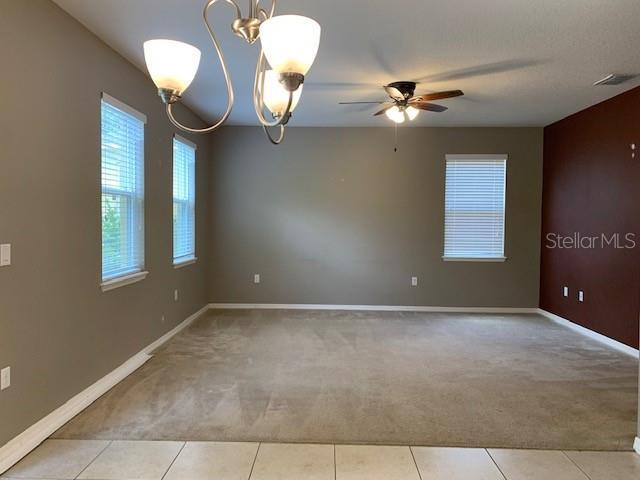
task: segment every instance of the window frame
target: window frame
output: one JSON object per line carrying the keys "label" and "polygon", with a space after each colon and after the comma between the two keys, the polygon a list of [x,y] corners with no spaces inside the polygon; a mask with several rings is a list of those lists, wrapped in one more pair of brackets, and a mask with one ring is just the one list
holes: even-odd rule
{"label": "window frame", "polygon": [[[446,262],[481,262],[479,263],[504,262],[507,260],[506,251],[506,218],[507,204],[508,154],[445,154],[445,177],[444,200],[443,245],[443,251],[442,260]],[[447,215],[446,198],[447,194],[446,181],[446,166],[448,161],[457,161],[455,160],[476,161],[480,162],[489,160],[504,161],[503,199],[502,203],[503,207],[502,212],[502,254],[493,256],[459,256],[446,254],[446,223]]]}
{"label": "window frame", "polygon": [[[196,180],[197,151],[198,147],[195,143],[175,133],[172,139],[172,261],[174,268],[181,268],[196,263],[198,259],[196,252],[197,248],[196,229],[196,199],[197,195]],[[192,235],[192,251],[185,255],[175,257],[175,223],[173,217],[176,202],[185,206],[188,213],[192,218],[192,223],[193,228]],[[186,199],[176,199],[174,194],[175,188],[175,163],[176,159],[175,152],[175,147],[176,143],[180,143],[192,149],[193,151],[193,162],[189,167],[187,180],[190,185],[190,193],[193,193]]]}
{"label": "window frame", "polygon": [[[106,93],[102,92],[100,102],[100,211],[101,263],[100,286],[103,292],[108,291],[143,280],[149,274],[145,269],[145,145],[145,132],[147,117],[143,114]],[[103,103],[142,123],[142,134],[141,158],[136,158],[136,173],[140,178],[135,188],[130,190],[107,185],[103,181],[104,154],[103,135],[104,124]],[[132,205],[128,213],[127,223],[130,231],[138,230],[135,240],[139,249],[139,264],[133,268],[106,275],[104,271],[104,212],[104,195],[111,195],[126,199]]]}

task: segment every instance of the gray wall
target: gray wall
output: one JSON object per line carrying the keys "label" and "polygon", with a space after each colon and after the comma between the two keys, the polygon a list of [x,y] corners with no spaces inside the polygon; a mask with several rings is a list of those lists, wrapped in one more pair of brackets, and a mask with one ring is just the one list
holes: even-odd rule
{"label": "gray wall", "polygon": [[[194,138],[199,144],[198,156],[197,253],[200,258],[198,264],[174,271],[172,265],[171,140],[173,132],[150,80],[48,0],[2,0],[0,19],[0,57],[3,61],[0,83],[0,242],[13,244],[13,265],[0,268],[0,367],[12,366],[12,387],[0,393],[0,446],[33,424],[207,303],[207,222],[208,138]],[[146,266],[150,273],[145,281],[104,293],[99,288],[101,271],[100,230],[100,91],[107,92],[148,115],[146,134]],[[180,289],[180,302],[173,302],[173,288]],[[193,115],[182,113],[193,122],[198,121]]]}
{"label": "gray wall", "polygon": [[[538,301],[542,148],[542,128],[399,128],[400,151],[393,153],[393,127],[378,128],[291,128],[283,146],[271,147],[258,127],[227,127],[212,137],[211,190],[211,220],[212,224],[210,300],[216,302],[301,303],[448,306],[490,306],[537,307]],[[443,263],[444,179],[446,153],[509,153],[508,162],[505,263]],[[261,273],[262,284],[253,285],[253,273]],[[419,276],[419,287],[411,288],[409,278]]]}

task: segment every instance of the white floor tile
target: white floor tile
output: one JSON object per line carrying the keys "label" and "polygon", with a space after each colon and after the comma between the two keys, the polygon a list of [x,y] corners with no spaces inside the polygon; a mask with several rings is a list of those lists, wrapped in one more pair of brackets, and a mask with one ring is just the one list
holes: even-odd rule
{"label": "white floor tile", "polygon": [[419,475],[409,447],[395,446],[362,446],[336,445],[336,480],[420,480]]}
{"label": "white floor tile", "polygon": [[258,453],[250,480],[334,480],[335,476],[334,469],[334,445],[288,444],[261,444]]}
{"label": "white floor tile", "polygon": [[569,451],[565,453],[588,475],[591,480],[636,480],[640,479],[640,455],[634,452],[605,452]]}
{"label": "white floor tile", "polygon": [[78,478],[82,479],[103,480],[160,480],[166,472],[184,444],[183,442],[158,441],[113,441]]}
{"label": "white floor tile", "polygon": [[187,442],[167,473],[163,480],[248,480],[258,447],[258,443],[233,443],[211,442]]}
{"label": "white floor tile", "polygon": [[421,480],[504,480],[504,478],[485,449],[464,448],[412,447],[413,454],[421,476]]}
{"label": "white floor tile", "polygon": [[508,480],[589,480],[562,451],[530,450],[488,449],[489,452],[502,472]]}
{"label": "white floor tile", "polygon": [[26,479],[54,479],[58,480],[73,479],[95,459],[108,445],[109,441],[93,440],[58,440],[52,439],[44,442],[16,465],[4,474],[5,478]]}

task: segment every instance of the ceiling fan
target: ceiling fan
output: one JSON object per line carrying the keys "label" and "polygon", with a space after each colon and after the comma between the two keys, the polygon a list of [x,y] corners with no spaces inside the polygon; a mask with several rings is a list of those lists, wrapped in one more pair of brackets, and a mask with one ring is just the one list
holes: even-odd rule
{"label": "ceiling fan", "polygon": [[415,96],[416,82],[406,81],[397,81],[389,84],[383,87],[386,92],[390,97],[390,101],[365,102],[340,102],[341,105],[354,104],[375,104],[384,105],[384,108],[374,114],[375,117],[384,114],[397,124],[402,123],[406,120],[414,120],[418,115],[421,110],[433,112],[443,112],[447,110],[447,107],[429,102],[431,101],[456,97],[464,95],[461,90],[457,90],[438,92]]}

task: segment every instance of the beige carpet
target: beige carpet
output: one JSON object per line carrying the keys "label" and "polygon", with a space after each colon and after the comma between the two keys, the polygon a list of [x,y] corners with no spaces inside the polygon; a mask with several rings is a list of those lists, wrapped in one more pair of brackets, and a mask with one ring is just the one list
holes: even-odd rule
{"label": "beige carpet", "polygon": [[363,443],[571,449],[630,450],[636,430],[637,361],[536,315],[482,315],[305,311],[211,311],[210,312],[156,352],[155,357],[62,428],[53,437],[73,439],[148,439]]}

